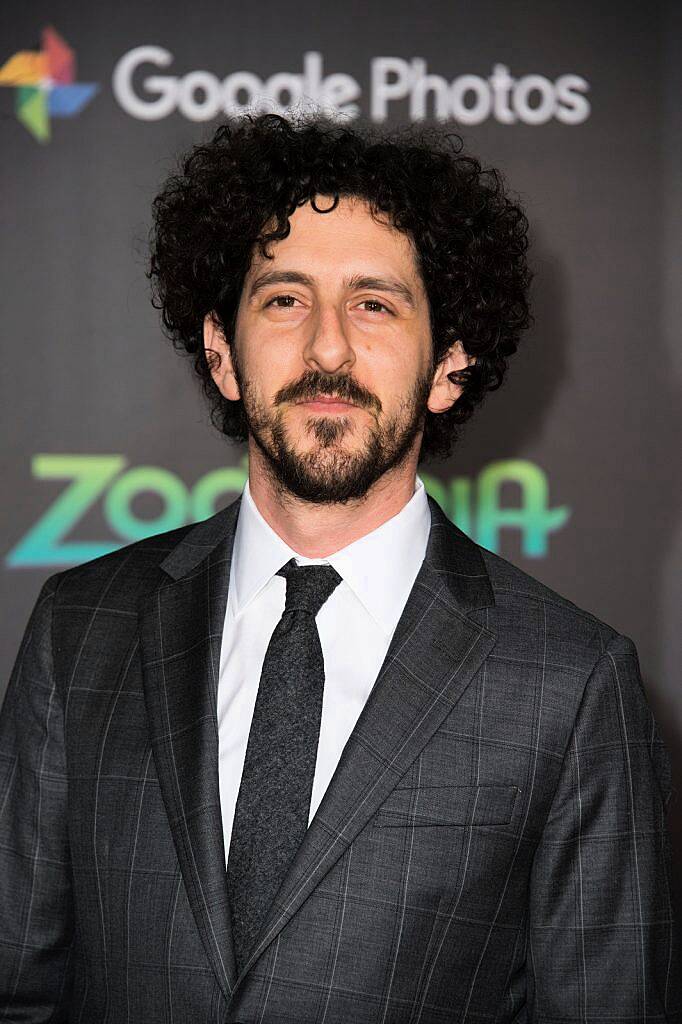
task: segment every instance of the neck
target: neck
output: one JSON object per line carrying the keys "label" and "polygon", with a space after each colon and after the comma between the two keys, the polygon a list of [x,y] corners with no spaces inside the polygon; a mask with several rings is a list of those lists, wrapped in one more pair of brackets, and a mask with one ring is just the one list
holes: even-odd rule
{"label": "neck", "polygon": [[282,492],[265,468],[263,455],[257,447],[249,443],[249,490],[256,507],[270,527],[296,552],[307,557],[322,558],[334,553],[369,533],[397,514],[414,495],[418,453],[412,451],[401,465],[384,474],[363,497],[342,503],[318,504],[298,498],[289,492]]}

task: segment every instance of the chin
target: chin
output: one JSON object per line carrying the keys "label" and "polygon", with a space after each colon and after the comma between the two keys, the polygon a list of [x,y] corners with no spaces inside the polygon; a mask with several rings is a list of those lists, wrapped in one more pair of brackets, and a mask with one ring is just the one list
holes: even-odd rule
{"label": "chin", "polygon": [[308,456],[316,452],[332,451],[352,453],[357,453],[361,446],[361,440],[356,434],[353,423],[349,419],[336,416],[320,416],[306,423],[303,431],[287,438],[287,443],[291,450],[303,456]]}
{"label": "chin", "polygon": [[331,439],[327,441],[315,439],[314,440],[306,439],[292,449],[293,453],[303,459],[318,458],[322,461],[328,461],[325,456],[330,458],[356,457],[362,454],[363,450],[362,446],[359,442],[349,443],[348,439],[344,437]]}

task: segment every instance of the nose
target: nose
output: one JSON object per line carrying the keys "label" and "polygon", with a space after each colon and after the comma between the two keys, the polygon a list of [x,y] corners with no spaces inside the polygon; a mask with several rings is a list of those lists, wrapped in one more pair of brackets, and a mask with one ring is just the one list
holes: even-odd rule
{"label": "nose", "polygon": [[319,309],[314,325],[312,334],[307,343],[303,355],[306,362],[312,369],[331,374],[341,372],[347,372],[354,365],[356,358],[347,330],[347,324],[344,323],[343,314],[336,306],[330,304]]}

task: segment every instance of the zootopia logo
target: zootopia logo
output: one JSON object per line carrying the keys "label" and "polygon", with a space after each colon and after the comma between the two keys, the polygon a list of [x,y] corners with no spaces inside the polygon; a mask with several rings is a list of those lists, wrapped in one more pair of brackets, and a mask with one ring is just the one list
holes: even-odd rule
{"label": "zootopia logo", "polygon": [[[9,567],[33,567],[78,564],[118,549],[122,545],[208,517],[242,491],[249,471],[246,457],[237,467],[222,467],[208,472],[190,488],[173,472],[157,466],[129,466],[128,459],[120,455],[39,455],[32,458],[32,475],[39,480],[67,482],[56,498],[5,557]],[[511,528],[519,532],[522,554],[533,559],[547,555],[549,535],[563,527],[571,513],[567,506],[550,508],[547,476],[538,465],[523,459],[496,460],[486,465],[475,478],[456,476],[445,482],[420,472],[426,488],[457,526],[488,550],[498,551],[502,529]],[[76,540],[79,523],[97,507],[115,540]],[[135,499],[144,494],[154,494],[161,503],[161,511],[155,518],[141,518],[134,510]],[[509,484],[517,485],[513,504],[502,505],[502,487]]]}

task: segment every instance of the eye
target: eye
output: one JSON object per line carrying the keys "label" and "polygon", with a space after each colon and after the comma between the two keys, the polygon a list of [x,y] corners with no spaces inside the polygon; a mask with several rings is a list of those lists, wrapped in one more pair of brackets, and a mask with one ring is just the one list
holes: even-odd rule
{"label": "eye", "polygon": [[379,307],[387,312],[387,313],[392,314],[392,311],[384,304],[377,300],[362,300],[361,305],[366,305],[368,304],[375,307]]}
{"label": "eye", "polygon": [[297,300],[292,295],[281,294],[283,295],[276,295],[267,302],[265,304],[266,307],[278,303],[281,299],[283,304],[278,306],[278,308],[291,308],[292,304]]}

